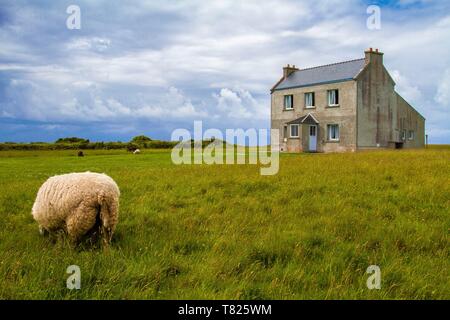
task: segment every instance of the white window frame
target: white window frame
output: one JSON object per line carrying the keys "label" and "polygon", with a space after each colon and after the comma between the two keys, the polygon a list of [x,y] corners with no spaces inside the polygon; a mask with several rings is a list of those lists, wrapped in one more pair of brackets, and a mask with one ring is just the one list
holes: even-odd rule
{"label": "white window frame", "polygon": [[[298,138],[299,136],[299,124],[291,124],[290,126],[289,135],[290,133],[290,138]],[[292,131],[293,127],[297,127],[297,135],[292,135]]]}
{"label": "white window frame", "polygon": [[402,140],[405,141],[406,139],[406,134],[407,130],[405,129],[403,129],[402,132]]}
{"label": "white window frame", "polygon": [[408,139],[409,140],[414,140],[414,136],[415,136],[414,130],[409,130]]}
{"label": "white window frame", "polygon": [[[331,90],[327,90],[327,103],[329,107],[335,107],[339,106],[339,90],[337,89],[333,89]],[[331,92],[335,92],[333,91],[337,92],[337,95],[335,95],[335,101],[333,101],[338,103],[330,103]]]}
{"label": "white window frame", "polygon": [[[284,95],[283,106],[284,110],[292,110],[294,109],[293,102],[293,95],[291,94],[287,95]],[[290,97],[290,107],[287,107],[286,102],[286,98],[287,98]]]}
{"label": "white window frame", "polygon": [[[328,141],[339,141],[340,139],[340,126],[337,124],[327,124],[327,137]],[[332,138],[331,135],[331,128],[333,127],[337,127],[337,137]]]}
{"label": "white window frame", "polygon": [[[306,109],[310,109],[315,108],[315,96],[314,92],[307,92],[304,94],[305,100],[305,107]],[[312,105],[308,105],[307,102],[307,95],[311,95],[312,99],[311,98],[312,102]]]}

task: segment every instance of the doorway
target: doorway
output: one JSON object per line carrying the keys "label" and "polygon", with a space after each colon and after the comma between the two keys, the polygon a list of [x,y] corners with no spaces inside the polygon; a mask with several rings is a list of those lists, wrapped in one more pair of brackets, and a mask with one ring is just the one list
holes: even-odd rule
{"label": "doorway", "polygon": [[313,151],[313,152],[317,151],[317,126],[315,125],[310,125],[309,128],[309,151]]}

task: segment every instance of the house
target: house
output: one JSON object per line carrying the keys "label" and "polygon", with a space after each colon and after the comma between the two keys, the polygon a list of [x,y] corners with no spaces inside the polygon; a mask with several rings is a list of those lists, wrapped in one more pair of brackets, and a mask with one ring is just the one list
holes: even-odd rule
{"label": "house", "polygon": [[283,68],[283,77],[271,88],[271,129],[279,129],[279,151],[296,152],[340,152],[376,148],[424,148],[425,132],[425,118],[419,113],[395,91],[395,83],[383,64],[383,53],[375,49],[366,50],[364,58],[304,69],[300,69],[289,65]]}

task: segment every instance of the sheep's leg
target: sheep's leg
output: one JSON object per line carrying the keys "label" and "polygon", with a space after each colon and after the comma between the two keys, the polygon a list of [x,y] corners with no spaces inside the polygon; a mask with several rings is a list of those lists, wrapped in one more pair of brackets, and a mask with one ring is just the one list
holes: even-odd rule
{"label": "sheep's leg", "polygon": [[97,208],[88,206],[81,204],[68,218],[66,222],[67,231],[71,242],[76,244],[79,243],[83,236],[94,227],[96,221],[96,217],[98,213]]}

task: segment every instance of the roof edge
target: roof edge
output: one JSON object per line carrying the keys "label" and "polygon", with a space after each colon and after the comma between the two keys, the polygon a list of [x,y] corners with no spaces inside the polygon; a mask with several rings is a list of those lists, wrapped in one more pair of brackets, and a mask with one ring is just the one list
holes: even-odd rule
{"label": "roof edge", "polygon": [[370,63],[366,63],[362,69],[360,70],[359,71],[354,77],[353,79],[355,80],[359,80],[360,77],[365,71],[366,70],[368,69]]}
{"label": "roof edge", "polygon": [[346,63],[352,62],[356,61],[365,60],[365,58],[357,58],[359,59],[354,59],[333,63],[322,65],[315,66],[301,69],[297,70],[299,71],[310,70],[312,69],[324,67],[329,66],[341,64]]}
{"label": "roof edge", "polygon": [[270,90],[270,91],[272,94],[274,90],[275,91],[277,86],[284,80],[284,77],[281,77],[272,87]]}
{"label": "roof edge", "polygon": [[305,87],[309,87],[318,85],[322,85],[327,84],[344,82],[351,81],[355,81],[355,78],[345,78],[347,79],[342,79],[329,81],[314,83],[305,85],[295,86],[283,88],[275,88],[272,90],[270,91],[278,91],[292,89]]}
{"label": "roof edge", "polygon": [[395,94],[396,92],[397,97],[399,97],[413,110],[421,117],[425,120],[427,119],[419,112],[405,99],[396,91],[394,90]]}
{"label": "roof edge", "polygon": [[317,124],[319,124],[319,121],[315,118],[313,114],[309,113],[303,118],[302,122],[301,120],[302,124],[308,117],[314,118],[313,119]]}

